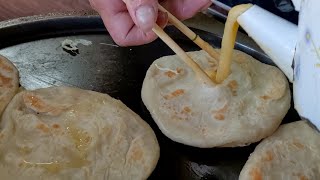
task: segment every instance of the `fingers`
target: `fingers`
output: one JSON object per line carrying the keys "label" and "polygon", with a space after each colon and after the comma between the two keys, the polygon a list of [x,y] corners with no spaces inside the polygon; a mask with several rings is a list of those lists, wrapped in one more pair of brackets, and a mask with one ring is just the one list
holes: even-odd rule
{"label": "fingers", "polygon": [[167,0],[162,2],[160,1],[162,5],[162,6],[179,19],[182,20],[188,19],[192,17],[197,13],[208,8],[212,3],[211,0],[196,0],[196,3],[195,0]]}
{"label": "fingers", "polygon": [[129,46],[140,45],[151,42],[152,41],[156,39],[156,36],[152,31],[147,33],[144,32],[134,24],[130,15],[128,12],[120,12],[112,16],[112,18],[108,18],[108,14],[103,11],[100,14],[103,19],[104,23],[113,39],[118,45],[123,46]]}
{"label": "fingers", "polygon": [[131,16],[133,21],[142,31],[146,32],[150,32],[154,26],[157,20],[158,14],[158,1],[156,0],[124,0],[127,6],[127,8]]}
{"label": "fingers", "polygon": [[129,46],[140,45],[145,44],[151,42],[157,38],[156,34],[151,31],[151,32],[146,33],[136,26],[131,17],[128,11],[125,3],[119,0],[89,0],[92,6],[100,15],[109,33],[112,37],[116,44],[123,46]]}

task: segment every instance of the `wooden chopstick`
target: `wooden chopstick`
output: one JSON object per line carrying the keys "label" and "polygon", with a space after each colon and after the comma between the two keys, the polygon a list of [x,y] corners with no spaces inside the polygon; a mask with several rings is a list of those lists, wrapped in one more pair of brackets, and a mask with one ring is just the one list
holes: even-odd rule
{"label": "wooden chopstick", "polygon": [[196,44],[202,49],[207,52],[210,56],[217,60],[219,60],[220,56],[218,52],[208,43],[202,39],[194,32],[185,25],[168,11],[163,7],[159,4],[158,5],[159,10],[168,14],[169,21],[183,33],[191,40]]}
{"label": "wooden chopstick", "polygon": [[202,81],[207,84],[212,84],[213,82],[212,80],[191,57],[189,57],[187,53],[176,43],[175,43],[173,39],[171,39],[169,35],[160,27],[156,24],[153,30],[158,36],[163,41],[182,59],[187,65],[193,69],[193,70],[197,75],[200,79]]}

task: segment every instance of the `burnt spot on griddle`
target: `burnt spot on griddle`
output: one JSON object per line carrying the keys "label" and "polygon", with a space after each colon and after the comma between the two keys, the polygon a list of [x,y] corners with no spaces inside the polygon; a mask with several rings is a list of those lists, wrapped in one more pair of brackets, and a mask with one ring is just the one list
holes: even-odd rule
{"label": "burnt spot on griddle", "polygon": [[75,56],[79,54],[80,54],[80,53],[79,49],[72,49],[72,46],[69,44],[64,45],[67,47],[62,47],[64,51],[73,56]]}

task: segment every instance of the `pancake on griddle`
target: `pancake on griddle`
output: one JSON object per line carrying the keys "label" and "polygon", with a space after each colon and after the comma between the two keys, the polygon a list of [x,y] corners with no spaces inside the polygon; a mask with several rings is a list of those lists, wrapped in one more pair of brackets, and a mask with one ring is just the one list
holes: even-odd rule
{"label": "pancake on griddle", "polygon": [[240,174],[240,180],[307,180],[318,180],[320,177],[320,133],[312,127],[305,121],[298,121],[283,125],[282,124],[279,128],[273,135],[265,139],[258,145],[250,156]]}
{"label": "pancake on griddle", "polygon": [[[240,51],[234,50],[232,55],[231,74],[220,84],[208,85],[198,80],[194,71],[175,55],[162,57],[154,61],[148,70],[145,77],[141,93],[143,102],[151,114],[154,120],[164,134],[171,139],[177,142],[188,145],[202,148],[221,147],[229,147],[244,146],[258,141],[272,134],[278,127],[290,108],[291,96],[289,88],[289,84],[283,73],[276,67],[261,63],[252,57]],[[209,74],[213,74],[217,68],[218,62],[212,58],[202,50],[187,53],[198,65]]]}
{"label": "pancake on griddle", "polygon": [[6,58],[0,55],[0,116],[2,113],[7,105],[13,97],[17,92],[19,87],[19,76],[18,71],[14,65],[13,63],[12,63]]}
{"label": "pancake on griddle", "polygon": [[12,180],[41,179],[51,180],[56,179],[62,180],[83,179],[139,179],[147,179],[154,169],[159,158],[159,146],[155,134],[148,124],[119,100],[115,100],[107,94],[67,87],[51,87],[31,91],[25,90],[17,94],[10,103],[3,114],[1,123],[0,150],[1,154],[0,163],[0,177]]}

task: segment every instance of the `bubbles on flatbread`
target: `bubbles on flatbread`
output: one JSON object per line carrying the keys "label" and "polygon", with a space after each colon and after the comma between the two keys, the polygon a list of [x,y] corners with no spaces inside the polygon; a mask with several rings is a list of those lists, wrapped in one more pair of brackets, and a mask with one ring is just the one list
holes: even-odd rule
{"label": "bubbles on flatbread", "polygon": [[[154,120],[164,134],[171,139],[180,143],[192,146],[205,148],[216,147],[227,147],[244,146],[258,141],[270,135],[275,131],[290,108],[291,96],[288,81],[280,70],[275,67],[261,63],[245,53],[235,50],[233,54],[231,73],[223,83],[210,86],[200,82],[193,71],[175,55],[163,57],[154,61],[148,70],[144,80],[141,93],[143,102],[151,114]],[[205,51],[201,51],[187,52],[199,65],[203,70],[209,74],[214,74],[217,68],[218,62],[209,56]]]}

